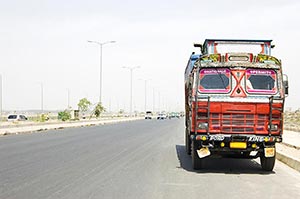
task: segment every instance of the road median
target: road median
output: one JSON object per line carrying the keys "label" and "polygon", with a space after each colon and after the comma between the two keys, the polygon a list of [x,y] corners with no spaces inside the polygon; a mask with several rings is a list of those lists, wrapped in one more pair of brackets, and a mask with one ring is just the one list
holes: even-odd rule
{"label": "road median", "polygon": [[61,122],[37,123],[23,124],[19,126],[18,124],[14,125],[12,125],[1,127],[0,125],[0,136],[11,135],[16,134],[27,133],[40,132],[50,130],[57,130],[67,128],[83,127],[100,125],[109,124],[121,122],[125,122],[137,120],[142,119],[141,117],[125,117],[123,118],[108,118],[96,120],[96,119],[78,121],[66,122]]}

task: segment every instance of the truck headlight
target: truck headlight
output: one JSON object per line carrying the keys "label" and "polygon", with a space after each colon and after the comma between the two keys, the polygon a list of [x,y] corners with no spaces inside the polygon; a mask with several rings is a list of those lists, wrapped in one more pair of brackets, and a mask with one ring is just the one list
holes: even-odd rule
{"label": "truck headlight", "polygon": [[278,125],[276,124],[273,124],[269,125],[269,127],[271,130],[272,131],[278,131]]}
{"label": "truck headlight", "polygon": [[208,123],[198,123],[198,128],[202,130],[204,130],[208,129]]}

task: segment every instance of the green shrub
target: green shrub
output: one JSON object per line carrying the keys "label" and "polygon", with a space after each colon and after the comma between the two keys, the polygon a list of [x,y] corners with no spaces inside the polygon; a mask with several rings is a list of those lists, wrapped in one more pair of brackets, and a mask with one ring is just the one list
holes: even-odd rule
{"label": "green shrub", "polygon": [[46,114],[42,114],[38,116],[38,121],[40,122],[44,122],[49,120],[49,116]]}
{"label": "green shrub", "polygon": [[58,119],[64,121],[70,120],[71,119],[71,115],[69,111],[67,110],[65,110],[58,113]]}

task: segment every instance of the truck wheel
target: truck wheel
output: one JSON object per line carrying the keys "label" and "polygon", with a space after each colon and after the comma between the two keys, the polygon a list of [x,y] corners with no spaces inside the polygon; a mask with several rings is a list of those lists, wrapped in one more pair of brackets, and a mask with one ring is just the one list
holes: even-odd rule
{"label": "truck wheel", "polygon": [[275,156],[273,157],[265,157],[265,156],[263,153],[260,157],[261,166],[263,170],[268,171],[272,171],[274,167],[276,158]]}
{"label": "truck wheel", "polygon": [[185,137],[185,141],[186,153],[189,155],[191,155],[191,141],[190,136],[188,132],[188,129],[186,129]]}
{"label": "truck wheel", "polygon": [[197,149],[198,149],[196,144],[193,140],[192,145],[192,149],[191,154],[192,152],[191,156],[192,154],[192,163],[193,169],[198,170],[199,170],[203,168],[203,159],[199,158],[198,154],[197,153]]}

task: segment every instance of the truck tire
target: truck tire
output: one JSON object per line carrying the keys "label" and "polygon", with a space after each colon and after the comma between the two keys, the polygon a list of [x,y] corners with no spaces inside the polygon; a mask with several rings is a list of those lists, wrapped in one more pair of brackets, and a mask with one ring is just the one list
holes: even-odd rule
{"label": "truck tire", "polygon": [[188,129],[186,129],[185,136],[185,141],[186,153],[189,155],[191,155],[191,141],[190,136],[188,132]]}
{"label": "truck tire", "polygon": [[272,157],[264,157],[266,156],[262,153],[260,157],[261,166],[263,170],[268,171],[272,171],[274,167],[276,158],[276,156]]}
{"label": "truck tire", "polygon": [[203,159],[199,158],[198,154],[197,153],[197,149],[198,149],[196,144],[193,140],[192,145],[192,149],[191,154],[192,152],[191,156],[192,154],[192,163],[193,169],[198,170],[199,170],[203,168]]}

